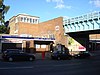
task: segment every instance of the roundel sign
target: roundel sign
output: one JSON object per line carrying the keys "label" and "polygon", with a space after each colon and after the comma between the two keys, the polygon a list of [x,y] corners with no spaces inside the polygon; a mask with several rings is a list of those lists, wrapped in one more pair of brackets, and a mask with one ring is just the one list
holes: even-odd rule
{"label": "roundel sign", "polygon": [[55,30],[58,31],[59,30],[59,26],[55,26]]}

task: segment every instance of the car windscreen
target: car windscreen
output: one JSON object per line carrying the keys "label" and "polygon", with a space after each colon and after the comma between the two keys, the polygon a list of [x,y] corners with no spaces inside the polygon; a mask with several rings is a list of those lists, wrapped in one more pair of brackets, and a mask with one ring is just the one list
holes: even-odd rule
{"label": "car windscreen", "polygon": [[21,50],[8,50],[4,52],[8,53],[21,53],[23,51]]}

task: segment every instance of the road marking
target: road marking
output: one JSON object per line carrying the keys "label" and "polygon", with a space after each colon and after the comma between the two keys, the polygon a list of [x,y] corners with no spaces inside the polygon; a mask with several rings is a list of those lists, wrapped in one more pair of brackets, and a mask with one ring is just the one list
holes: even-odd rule
{"label": "road marking", "polygon": [[6,67],[0,68],[0,70],[5,70],[16,69],[30,69],[34,67],[30,66],[28,67]]}
{"label": "road marking", "polygon": [[73,63],[69,64],[66,64],[54,65],[55,67],[66,66],[75,66],[83,64],[84,63]]}

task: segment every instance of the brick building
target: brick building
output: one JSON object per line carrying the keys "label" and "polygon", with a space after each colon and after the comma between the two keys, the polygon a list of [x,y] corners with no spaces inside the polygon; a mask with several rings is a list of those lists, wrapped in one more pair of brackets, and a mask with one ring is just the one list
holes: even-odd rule
{"label": "brick building", "polygon": [[[16,16],[13,16],[9,21],[10,33],[9,35],[17,36],[16,38],[12,37],[12,39],[18,40],[19,38],[20,37],[23,37],[21,38],[19,39],[21,39],[23,40],[21,40],[21,44],[19,44],[19,47],[23,47],[23,49],[29,50],[26,52],[30,51],[28,52],[34,52],[34,48],[36,52],[37,51],[49,51],[51,46],[51,44],[55,45],[59,43],[66,46],[67,48],[67,39],[65,35],[64,36],[63,21],[63,17],[54,18],[54,19],[43,22],[40,23],[39,20],[40,18],[36,16],[32,16],[24,14],[20,14]],[[47,40],[39,40],[39,38],[42,39],[49,39]],[[38,40],[34,39],[30,39],[33,38],[38,38]],[[22,39],[24,37],[27,39]],[[15,44],[17,43],[15,42],[14,42]],[[52,39],[54,40],[49,40]],[[6,38],[8,39],[10,38]],[[11,41],[11,37],[10,39]]]}
{"label": "brick building", "polygon": [[[50,51],[52,47],[51,47],[53,43],[54,46],[59,43],[63,45],[68,48],[68,37],[70,36],[65,36],[64,34],[63,21],[63,17],[54,18],[54,19],[43,22],[39,22],[40,17],[28,15],[26,14],[18,14],[17,16],[13,16],[9,21],[10,33],[9,35],[0,35],[0,39],[2,39],[1,43],[0,44],[0,53],[2,49],[3,50],[6,50],[8,48],[20,48],[24,50],[24,48],[26,52],[32,52],[36,51],[37,52],[46,51]],[[90,35],[90,48],[91,50],[95,50],[100,49],[100,34],[92,34],[94,35]]]}

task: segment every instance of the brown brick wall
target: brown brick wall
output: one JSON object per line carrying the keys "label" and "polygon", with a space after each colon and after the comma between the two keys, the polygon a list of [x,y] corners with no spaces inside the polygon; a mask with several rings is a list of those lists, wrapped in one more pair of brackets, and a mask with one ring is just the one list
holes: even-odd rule
{"label": "brown brick wall", "polygon": [[[51,34],[53,34],[55,36],[56,42],[54,43],[59,43],[63,44],[67,46],[67,39],[65,35],[64,36],[63,22],[63,17],[57,17],[59,18],[55,18],[51,20],[47,21],[37,24],[33,24],[20,22],[17,23],[18,27],[18,35],[23,34],[29,34],[34,36],[32,37],[36,36],[43,37],[41,36],[46,36],[47,37]],[[10,23],[10,34],[14,34],[15,28],[15,23],[13,22],[14,23]],[[59,26],[59,30],[56,30],[56,27]]]}
{"label": "brown brick wall", "polygon": [[[63,18],[62,17],[58,17],[60,18],[56,18],[45,22],[39,24],[39,29],[42,33],[47,34],[54,34],[56,41],[56,43],[61,43],[65,45],[67,45],[66,42],[67,44],[67,39],[65,35],[64,36],[63,23]],[[55,27],[56,29],[56,26],[59,26],[59,30],[56,31]],[[40,34],[41,34],[41,33],[40,32]]]}
{"label": "brown brick wall", "polygon": [[90,41],[92,39],[100,39],[100,34],[92,34],[88,37],[90,37]]}
{"label": "brown brick wall", "polygon": [[[14,17],[10,20],[9,24],[10,22],[10,34],[14,34],[15,28],[15,22],[14,18],[16,17]],[[13,22],[10,21],[14,20],[13,21]]]}
{"label": "brown brick wall", "polygon": [[21,21],[18,25],[18,32],[19,36],[21,34],[29,34],[34,36],[38,35],[38,24],[23,23]]}

